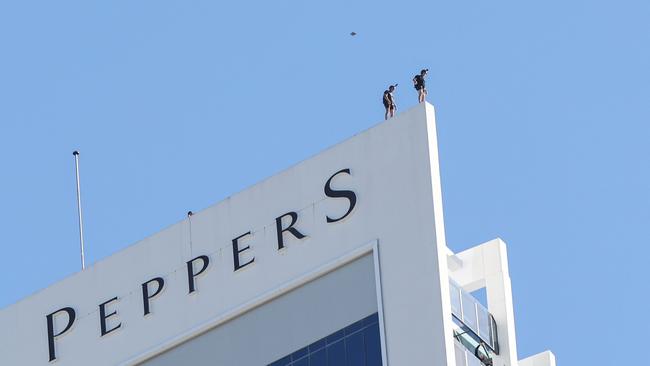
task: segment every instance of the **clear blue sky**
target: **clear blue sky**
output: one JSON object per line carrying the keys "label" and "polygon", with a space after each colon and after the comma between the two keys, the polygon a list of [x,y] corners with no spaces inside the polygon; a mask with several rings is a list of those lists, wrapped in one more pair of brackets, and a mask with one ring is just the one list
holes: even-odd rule
{"label": "clear blue sky", "polygon": [[1,248],[0,307],[4,307],[78,270],[79,262],[72,150],[80,148],[88,262],[95,262],[185,217],[186,211],[204,208],[382,120],[381,93],[389,83],[398,82],[397,103],[403,110],[415,105],[416,95],[409,82],[415,71],[429,66],[430,101],[437,107],[447,239],[451,249],[460,250],[500,236],[508,243],[521,357],[551,348],[562,365],[640,365],[650,323],[648,286],[650,257],[650,1],[578,1],[309,1],[21,1],[0,2],[0,204]]}

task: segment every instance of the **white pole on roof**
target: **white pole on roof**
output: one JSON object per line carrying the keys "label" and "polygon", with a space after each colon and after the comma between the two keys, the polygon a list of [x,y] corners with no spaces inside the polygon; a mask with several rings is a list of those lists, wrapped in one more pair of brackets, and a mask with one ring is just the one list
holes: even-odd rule
{"label": "white pole on roof", "polygon": [[79,227],[80,245],[81,265],[83,271],[85,268],[84,244],[83,231],[82,208],[81,203],[80,182],[79,167],[79,153],[76,149],[73,154],[75,161],[76,177],[77,199],[78,215]]}

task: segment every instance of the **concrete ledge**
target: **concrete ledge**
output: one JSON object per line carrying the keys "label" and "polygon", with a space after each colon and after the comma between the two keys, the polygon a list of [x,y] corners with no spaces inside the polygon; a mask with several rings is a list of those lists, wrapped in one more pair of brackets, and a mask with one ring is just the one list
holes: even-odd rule
{"label": "concrete ledge", "polygon": [[525,359],[519,361],[519,366],[556,366],[556,361],[555,356],[552,352],[547,350],[543,352],[536,355],[531,356]]}

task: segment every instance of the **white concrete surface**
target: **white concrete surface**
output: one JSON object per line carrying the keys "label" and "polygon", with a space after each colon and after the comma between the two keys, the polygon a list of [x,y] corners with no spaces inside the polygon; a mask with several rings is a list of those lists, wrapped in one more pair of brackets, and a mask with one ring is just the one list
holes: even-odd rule
{"label": "white concrete surface", "polygon": [[556,362],[555,355],[550,351],[545,351],[541,353],[527,358],[519,361],[519,366],[556,366]]}
{"label": "white concrete surface", "polygon": [[[194,215],[192,219],[192,244],[186,219],[103,260],[76,274],[0,311],[0,365],[49,365],[46,315],[63,307],[72,306],[78,314],[71,330],[56,339],[57,365],[114,365],[127,362],[152,349],[162,352],[178,336],[216,319],[232,318],[242,314],[262,294],[272,294],[298,278],[374,240],[378,240],[382,284],[386,351],[388,365],[454,365],[454,358],[449,298],[447,262],[433,106],[422,104],[405,112]],[[357,206],[346,219],[333,223],[326,223],[326,216],[337,217],[348,211],[347,199],[326,197],[323,188],[326,181],[340,169],[350,169],[351,175],[341,174],[333,179],[332,188],[353,190],[357,196]],[[299,214],[295,227],[308,237],[300,240],[285,233],[285,248],[277,251],[275,218],[293,210]],[[197,280],[198,291],[188,296],[186,262],[199,255],[209,255],[211,265]],[[164,291],[151,301],[151,314],[143,317],[141,284],[158,275],[165,280]],[[119,299],[108,306],[107,312],[118,312],[108,320],[108,328],[121,324],[121,328],[105,336],[100,336],[98,305],[114,297]],[[249,231],[251,235],[243,240],[240,248],[251,247],[240,254],[242,262],[255,259],[254,264],[233,272],[232,239]],[[59,317],[55,329],[60,330],[66,320]]]}

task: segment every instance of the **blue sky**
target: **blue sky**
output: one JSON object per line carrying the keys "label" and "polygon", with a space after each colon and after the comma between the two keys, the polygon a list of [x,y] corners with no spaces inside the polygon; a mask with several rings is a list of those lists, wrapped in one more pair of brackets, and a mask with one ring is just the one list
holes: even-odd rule
{"label": "blue sky", "polygon": [[650,2],[638,0],[444,2],[440,1],[160,1],[26,1],[0,2],[0,204],[1,248],[0,308],[6,306],[78,270],[78,247],[72,150],[80,148],[88,262],[92,263],[185,217],[186,211],[204,208],[382,120],[381,94],[389,83],[400,82],[395,99],[402,110],[417,104],[409,80],[420,68],[430,67],[429,100],[436,105],[448,245],[457,251],[500,236],[508,243],[521,357],[552,348],[561,365],[636,365],[645,345],[645,329],[650,325],[648,289],[650,250]]}

